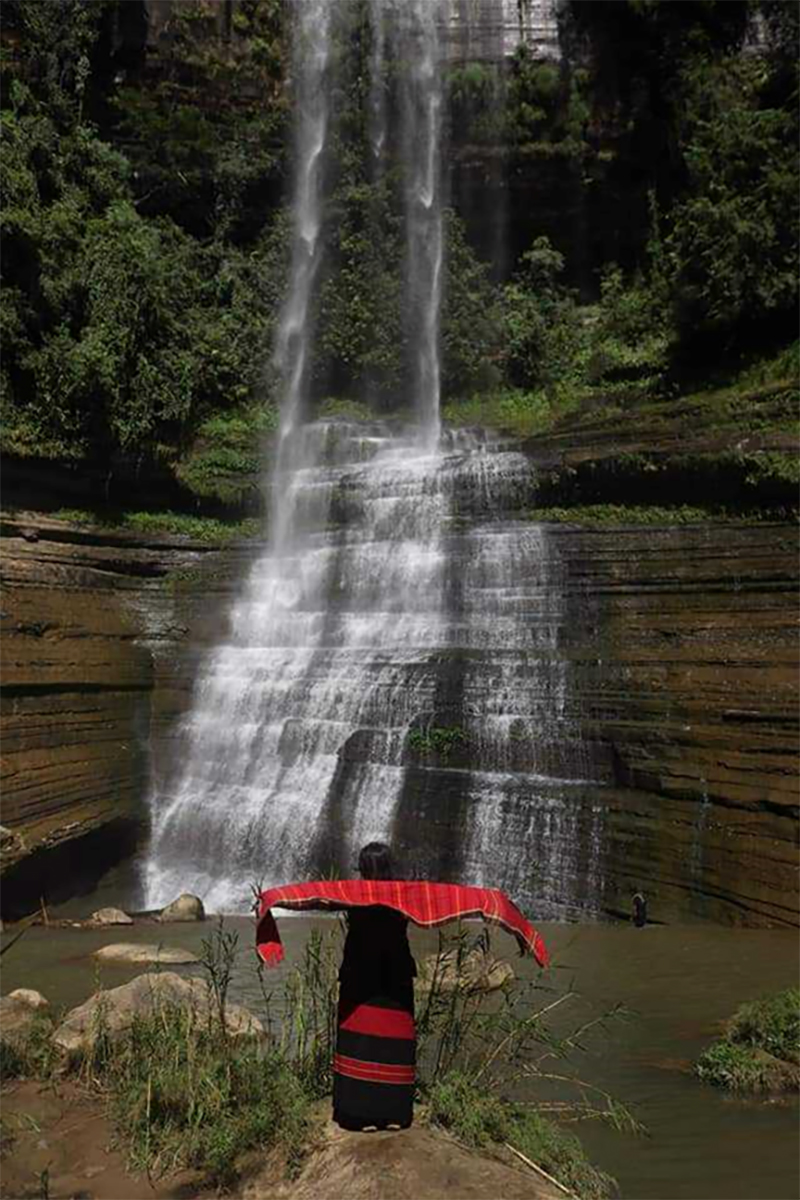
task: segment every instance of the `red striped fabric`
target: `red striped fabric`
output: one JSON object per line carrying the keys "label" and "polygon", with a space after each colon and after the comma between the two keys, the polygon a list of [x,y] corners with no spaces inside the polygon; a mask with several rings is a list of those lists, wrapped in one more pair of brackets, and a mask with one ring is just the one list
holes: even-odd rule
{"label": "red striped fabric", "polygon": [[271,909],[276,906],[293,910],[340,909],[380,904],[400,912],[415,924],[424,927],[438,926],[460,918],[477,917],[498,925],[516,937],[522,953],[530,952],[542,968],[548,965],[549,957],[542,938],[503,891],[462,885],[421,881],[336,880],[289,884],[266,890],[259,895],[259,918],[256,933],[257,952],[266,965],[275,965],[283,959],[283,949]]}
{"label": "red striped fabric", "polygon": [[409,1066],[390,1065],[381,1063],[368,1062],[352,1058],[336,1053],[333,1060],[333,1071],[351,1078],[377,1083],[407,1085],[415,1083],[415,1067]]}
{"label": "red striped fabric", "polygon": [[397,1009],[390,1009],[361,1003],[339,1021],[339,1028],[345,1031],[395,1039],[411,1040],[415,1038],[415,1025],[413,1017],[409,1012]]}

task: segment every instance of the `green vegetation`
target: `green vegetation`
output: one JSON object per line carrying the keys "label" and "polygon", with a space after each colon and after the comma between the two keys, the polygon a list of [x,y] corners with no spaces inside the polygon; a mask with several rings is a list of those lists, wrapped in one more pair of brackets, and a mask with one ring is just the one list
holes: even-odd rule
{"label": "green vegetation", "polygon": [[468,737],[467,732],[460,727],[429,726],[423,729],[412,729],[409,734],[407,740],[408,747],[419,754],[424,755],[434,754],[445,760],[449,759],[450,754],[466,744]]}
{"label": "green vegetation", "polygon": [[308,1131],[308,1098],[297,1078],[280,1057],[250,1041],[243,1045],[232,1042],[218,1020],[205,1027],[188,1011],[167,1007],[152,1016],[137,1019],[125,1038],[99,1042],[78,1069],[107,1095],[111,1114],[128,1142],[131,1164],[156,1176],[183,1166],[199,1169],[211,1185],[226,1186],[235,1180],[241,1154],[252,1149],[266,1150],[277,1143],[285,1146],[290,1163],[299,1161]]}
{"label": "green vegetation", "polygon": [[704,1081],[736,1091],[758,1093],[800,1088],[800,989],[792,988],[777,994],[740,1007],[727,1025],[724,1037],[713,1043],[701,1056],[695,1066],[696,1074]]}
{"label": "green vegetation", "polygon": [[504,1102],[494,1094],[474,1084],[459,1072],[453,1072],[432,1088],[429,1098],[429,1120],[447,1129],[466,1145],[481,1150],[490,1150],[496,1146],[511,1146],[540,1166],[582,1200],[601,1200],[615,1193],[615,1180],[589,1163],[577,1136],[552,1121],[523,1106]]}
{"label": "green vegetation", "polygon": [[706,508],[681,505],[670,507],[661,507],[654,505],[596,504],[571,507],[539,507],[527,510],[524,516],[532,521],[566,523],[573,523],[590,526],[642,525],[680,525],[706,523],[710,521],[733,520],[758,520],[760,514],[750,517],[742,515],[736,511],[729,513],[723,509]]}
{"label": "green vegetation", "polygon": [[253,517],[228,522],[208,517],[202,517],[174,512],[125,512],[97,514],[86,510],[65,508],[53,512],[49,516],[73,524],[96,528],[128,530],[132,532],[177,535],[204,542],[223,544],[238,539],[256,537],[262,532],[262,523]]}
{"label": "green vegetation", "polygon": [[9,1040],[0,1039],[0,1080],[27,1078],[42,1080],[49,1080],[58,1069],[59,1057],[51,1041],[53,1026],[52,1018],[48,1013],[34,1012],[33,1020],[26,1034]]}
{"label": "green vegetation", "polygon": [[[176,85],[163,81],[153,94],[140,93],[145,112],[139,111],[128,93],[118,97],[108,77],[109,32],[121,6],[103,2],[92,5],[11,0],[5,14],[3,145],[0,175],[3,209],[4,273],[1,316],[4,348],[2,371],[3,450],[19,455],[75,460],[154,455],[179,460],[189,438],[208,416],[254,397],[264,375],[261,348],[268,340],[283,267],[280,223],[271,211],[246,249],[232,243],[232,212],[248,179],[236,179],[235,165],[258,172],[252,150],[253,138],[241,109],[214,122],[176,101]],[[218,188],[212,226],[199,238],[176,218],[187,210],[183,188],[200,187],[210,171]],[[193,21],[210,18],[207,4],[177,5],[174,53],[198,69]],[[161,169],[180,186],[169,201],[158,174]],[[88,114],[103,114],[104,136]]]}
{"label": "green vegetation", "polygon": [[[0,171],[3,245],[0,394],[3,452],[107,469],[110,478],[147,478],[148,463],[165,467],[206,510],[253,511],[265,441],[275,431],[280,395],[268,354],[286,278],[291,214],[282,206],[288,170],[288,10],[282,0],[250,0],[231,6],[191,0],[173,6],[148,43],[140,6],[117,0],[8,0],[4,7]],[[622,0],[570,6],[565,31],[573,50],[558,67],[520,48],[507,68],[471,61],[447,67],[452,153],[479,151],[479,161],[513,175],[535,156],[583,212],[596,201],[626,216],[602,218],[591,265],[552,213],[525,224],[531,238],[501,283],[477,256],[458,212],[446,212],[447,277],[440,320],[444,417],[457,424],[487,424],[523,437],[600,424],[638,427],[639,415],[694,433],[696,412],[726,432],[797,433],[796,399],[764,406],[759,390],[798,379],[796,345],[798,252],[798,9],[787,0],[742,0],[690,5]],[[316,411],[359,419],[406,410],[419,313],[403,310],[404,198],[402,171],[391,154],[376,178],[369,143],[371,37],[367,3],[345,5],[335,31],[337,70],[325,260],[316,301],[311,390]],[[751,465],[757,491],[767,476],[788,484],[792,473],[782,446],[767,446]],[[388,60],[386,102],[394,104],[399,64]],[[762,33],[758,48],[741,49],[756,20]]]}

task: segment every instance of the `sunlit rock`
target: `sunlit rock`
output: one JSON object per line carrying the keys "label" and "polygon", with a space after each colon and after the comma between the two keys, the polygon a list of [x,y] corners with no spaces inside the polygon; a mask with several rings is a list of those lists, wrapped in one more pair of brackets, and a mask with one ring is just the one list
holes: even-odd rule
{"label": "sunlit rock", "polygon": [[193,952],[182,948],[165,947],[160,945],[150,944],[118,943],[105,946],[94,951],[94,957],[99,960],[135,964],[148,964],[152,963],[178,965],[195,963],[200,961]]}
{"label": "sunlit rock", "polygon": [[201,921],[205,919],[205,911],[203,903],[198,897],[188,893],[183,893],[163,909],[159,918],[162,922],[178,922]]}
{"label": "sunlit rock", "polygon": [[429,991],[434,986],[445,991],[459,990],[488,992],[498,990],[516,977],[511,964],[475,948],[460,957],[455,949],[440,955],[431,955],[424,960],[419,971],[417,986],[424,991]]}
{"label": "sunlit rock", "polygon": [[[99,1036],[119,1037],[129,1029],[137,1017],[146,1017],[177,1006],[190,1011],[199,1024],[206,1022],[216,1010],[208,987],[203,981],[185,979],[173,972],[142,974],[121,987],[95,993],[83,1004],[71,1010],[55,1031],[52,1039],[58,1048],[68,1053],[90,1050]],[[231,1037],[264,1036],[262,1023],[242,1006],[228,1004],[225,1011],[226,1029]]]}
{"label": "sunlit rock", "polygon": [[119,925],[129,925],[133,924],[133,919],[126,913],[118,908],[110,907],[104,907],[92,913],[89,919],[91,924],[102,926]]}
{"label": "sunlit rock", "polygon": [[49,1008],[48,1000],[40,993],[32,989],[19,988],[0,999],[0,1040],[13,1045],[24,1042],[43,1011]]}

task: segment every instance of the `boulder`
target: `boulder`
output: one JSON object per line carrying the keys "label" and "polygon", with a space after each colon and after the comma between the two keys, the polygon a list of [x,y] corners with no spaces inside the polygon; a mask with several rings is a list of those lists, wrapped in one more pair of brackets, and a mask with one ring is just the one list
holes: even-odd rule
{"label": "boulder", "polygon": [[438,987],[446,991],[457,989],[490,992],[501,988],[515,977],[511,964],[504,960],[497,959],[479,949],[474,949],[461,957],[460,963],[456,951],[449,951],[440,957],[432,954],[423,961],[417,980],[418,987],[424,991],[430,990],[435,977]]}
{"label": "boulder", "polygon": [[205,919],[205,911],[202,901],[197,897],[189,893],[183,893],[163,909],[158,919],[163,922],[178,921],[201,921]]}
{"label": "boulder", "polygon": [[154,944],[114,943],[100,948],[94,951],[94,957],[102,961],[136,964],[149,964],[153,963],[175,965],[189,964],[199,962],[198,957],[192,952],[183,948],[169,947]]}
{"label": "boulder", "polygon": [[104,907],[92,913],[89,919],[89,923],[93,925],[103,926],[118,925],[129,925],[133,924],[132,918],[126,913],[118,908],[110,907]]}
{"label": "boulder", "polygon": [[44,1010],[49,1008],[48,1002],[42,994],[31,989],[20,988],[0,999],[0,1040],[14,1045],[24,1041]]}
{"label": "boulder", "polygon": [[25,988],[18,988],[11,992],[3,999],[12,1000],[33,1010],[45,1009],[49,1007],[49,1002],[43,994],[36,990]]}
{"label": "boulder", "polygon": [[[200,1024],[215,1010],[213,997],[204,981],[193,979],[185,979],[173,972],[144,973],[123,986],[93,994],[85,1003],[70,1011],[52,1035],[54,1044],[67,1054],[90,1050],[101,1033],[112,1038],[124,1034],[138,1017],[151,1015],[169,1008],[180,1007],[191,1011]],[[245,1007],[228,1003],[226,1010],[226,1026],[231,1037],[264,1037],[264,1027]]]}

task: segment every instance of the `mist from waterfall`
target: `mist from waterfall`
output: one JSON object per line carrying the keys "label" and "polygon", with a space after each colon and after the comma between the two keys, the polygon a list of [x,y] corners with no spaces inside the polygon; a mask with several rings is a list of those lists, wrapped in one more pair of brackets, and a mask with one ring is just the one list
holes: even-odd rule
{"label": "mist from waterfall", "polygon": [[[566,620],[558,554],[546,530],[513,517],[534,487],[533,469],[522,455],[476,433],[440,431],[440,324],[445,262],[442,162],[443,112],[440,30],[448,0],[370,0],[371,44],[367,123],[371,176],[380,179],[387,156],[398,151],[406,204],[405,308],[410,348],[407,424],[310,419],[315,301],[324,263],[326,170],[336,115],[332,108],[337,21],[343,7],[335,0],[306,0],[294,6],[295,154],[291,275],[273,349],[282,389],[280,429],[269,478],[269,533],[230,611],[228,635],[200,667],[173,774],[151,795],[152,841],[145,872],[145,904],[157,908],[185,889],[200,895],[211,911],[243,911],[249,904],[249,883],[279,883],[315,872],[351,874],[358,847],[371,838],[392,839],[410,871],[512,888],[519,899],[537,900],[539,915],[557,915],[583,903],[573,867],[579,857],[584,886],[598,888],[602,841],[591,798],[593,772],[567,701],[569,667],[559,648]],[[429,748],[443,728],[467,749],[465,760],[431,759]]]}

